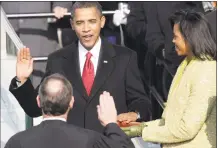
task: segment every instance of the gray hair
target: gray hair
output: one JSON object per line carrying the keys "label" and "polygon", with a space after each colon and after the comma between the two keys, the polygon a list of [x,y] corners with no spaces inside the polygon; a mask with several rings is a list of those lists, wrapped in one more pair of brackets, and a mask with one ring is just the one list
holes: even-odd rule
{"label": "gray hair", "polygon": [[39,88],[39,96],[41,108],[44,114],[49,115],[57,116],[65,114],[69,107],[70,102],[73,94],[73,89],[71,84],[65,77],[60,74],[55,73],[57,74],[53,74],[45,78],[42,82]]}
{"label": "gray hair", "polygon": [[81,8],[88,8],[95,7],[99,12],[101,16],[102,14],[102,7],[98,2],[94,1],[89,1],[87,2],[81,1],[79,2],[75,2],[72,7],[71,15],[71,19],[73,19],[75,14],[75,10]]}

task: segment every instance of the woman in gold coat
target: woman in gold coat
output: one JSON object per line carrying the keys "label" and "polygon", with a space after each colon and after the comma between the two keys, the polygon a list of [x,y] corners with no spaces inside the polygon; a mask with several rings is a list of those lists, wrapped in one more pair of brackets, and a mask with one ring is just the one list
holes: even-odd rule
{"label": "woman in gold coat", "polygon": [[181,56],[186,56],[186,57],[179,67],[171,85],[166,105],[161,119],[143,123],[139,126],[134,126],[125,128],[121,128],[131,137],[142,136],[143,140],[157,143],[161,143],[163,148],[216,148],[216,44],[212,36],[208,23],[203,14],[191,11],[178,11],[173,15],[171,19],[173,27],[174,36],[173,41],[177,54]]}

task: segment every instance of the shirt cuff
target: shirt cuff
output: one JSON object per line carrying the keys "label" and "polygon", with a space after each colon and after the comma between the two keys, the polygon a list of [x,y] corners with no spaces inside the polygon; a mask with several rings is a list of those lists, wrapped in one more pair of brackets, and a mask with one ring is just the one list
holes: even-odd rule
{"label": "shirt cuff", "polygon": [[24,82],[23,84],[18,80],[16,76],[12,79],[11,84],[11,86],[9,86],[13,89],[16,89],[20,87],[25,83],[27,82]]}

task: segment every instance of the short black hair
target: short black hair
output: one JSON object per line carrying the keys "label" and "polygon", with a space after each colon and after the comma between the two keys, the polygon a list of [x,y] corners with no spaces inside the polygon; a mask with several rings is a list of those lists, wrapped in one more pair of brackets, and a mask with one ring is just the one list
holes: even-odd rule
{"label": "short black hair", "polygon": [[95,7],[99,12],[101,16],[102,14],[102,7],[99,2],[93,1],[83,2],[85,1],[81,1],[79,2],[75,2],[72,7],[71,14],[71,19],[73,19],[74,18],[75,10],[81,8],[88,8]]}
{"label": "short black hair", "polygon": [[178,24],[179,26],[180,31],[186,41],[190,47],[190,49],[194,57],[201,60],[211,60],[211,58],[216,61],[217,54],[216,43],[212,34],[210,26],[207,20],[203,14],[190,9],[188,10],[180,10],[176,12],[170,17],[171,25],[174,26],[174,24]]}
{"label": "short black hair", "polygon": [[[41,108],[43,113],[47,115],[50,115],[57,116],[65,114],[69,107],[70,102],[72,98],[73,92],[72,86],[68,80],[63,76],[60,74],[56,74],[58,73],[54,74],[53,74],[45,78],[42,82],[39,88],[39,96]],[[55,81],[57,82],[61,85],[55,86],[51,86],[52,83],[48,83],[50,82],[54,82]],[[53,88],[55,88],[55,91],[52,91]]]}

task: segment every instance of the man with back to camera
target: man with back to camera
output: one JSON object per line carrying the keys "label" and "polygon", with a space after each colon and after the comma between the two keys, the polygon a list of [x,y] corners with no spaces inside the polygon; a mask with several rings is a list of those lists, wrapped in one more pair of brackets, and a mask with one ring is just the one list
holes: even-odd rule
{"label": "man with back to camera", "polygon": [[37,103],[43,114],[43,120],[40,124],[25,131],[19,133],[11,137],[4,148],[30,148],[59,148],[61,147],[66,148],[70,148],[74,147],[79,148],[122,148],[120,147],[132,148],[134,147],[131,141],[123,131],[119,127],[116,123],[117,113],[113,99],[108,92],[104,92],[100,96],[100,102],[97,106],[96,112],[98,112],[98,116],[99,120],[104,127],[104,135],[87,129],[83,129],[66,123],[67,116],[74,103],[73,91],[72,87],[70,83],[66,78],[59,74],[52,74],[44,79],[40,86],[39,90],[39,94],[37,97]]}
{"label": "man with back to camera", "polygon": [[[59,73],[65,76],[71,83],[73,85],[75,102],[74,107],[69,113],[67,122],[82,127],[100,132],[103,132],[103,127],[100,123],[97,117],[97,113],[95,107],[99,102],[98,98],[103,91],[108,91],[114,98],[114,99],[118,114],[117,121],[128,123],[134,121],[148,121],[150,118],[150,100],[148,99],[143,86],[137,65],[137,57],[135,52],[127,48],[110,44],[106,40],[102,40],[99,34],[105,23],[105,18],[102,14],[101,7],[98,2],[77,2],[73,4],[72,13],[72,27],[75,31],[79,39],[79,41],[68,46],[49,55],[47,65],[45,77],[54,73]],[[10,90],[27,114],[32,117],[36,117],[41,115],[41,111],[37,104],[35,98],[37,95],[37,89],[34,89],[29,78],[32,72],[33,66],[33,59],[32,59],[28,48],[24,48],[19,51],[17,59],[16,76],[12,81],[10,86]]]}

